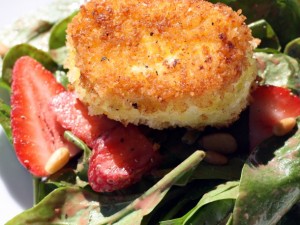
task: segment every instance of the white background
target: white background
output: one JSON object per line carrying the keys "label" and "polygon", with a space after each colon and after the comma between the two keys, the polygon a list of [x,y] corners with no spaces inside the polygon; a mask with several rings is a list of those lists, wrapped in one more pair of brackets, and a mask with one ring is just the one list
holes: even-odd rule
{"label": "white background", "polygon": [[0,29],[2,28],[8,24],[12,23],[17,17],[25,15],[45,5],[49,4],[52,0],[4,0],[6,1],[2,0],[0,2],[1,3],[0,12]]}
{"label": "white background", "polygon": [[[32,178],[18,162],[12,149],[10,144],[7,140],[0,126],[0,225],[4,224],[15,215],[32,206],[33,202],[32,183]],[[49,4],[52,0],[9,0],[7,1],[1,0],[0,15],[0,29],[9,25],[20,16],[22,16],[34,11],[42,6]],[[0,95],[4,96],[1,92]]]}

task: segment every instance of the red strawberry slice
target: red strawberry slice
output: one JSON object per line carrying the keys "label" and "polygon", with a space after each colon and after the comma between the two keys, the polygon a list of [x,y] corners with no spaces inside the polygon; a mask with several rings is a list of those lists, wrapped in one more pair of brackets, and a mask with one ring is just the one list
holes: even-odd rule
{"label": "red strawberry slice", "polygon": [[49,103],[52,97],[65,90],[64,87],[58,83],[52,74],[48,71],[39,63],[26,55],[17,60],[13,69],[12,79],[11,114],[11,121],[13,137],[13,142],[17,157],[21,164],[27,168],[33,175],[40,177],[49,175],[45,170],[45,165],[53,152],[60,147],[68,147],[75,155],[75,148],[64,140],[63,136],[64,130],[56,120],[55,115],[51,112]]}
{"label": "red strawberry slice", "polygon": [[54,97],[51,103],[52,109],[56,116],[57,120],[66,130],[70,130],[72,133],[85,142],[88,146],[92,147],[93,143],[99,136],[108,131],[114,127],[119,125],[119,123],[115,121],[109,119],[105,116],[91,116],[89,115],[87,107],[77,98],[75,93],[65,91]]}
{"label": "red strawberry slice", "polygon": [[252,149],[264,140],[272,135],[272,131],[275,124],[276,124],[281,120],[285,118],[292,117],[296,117],[300,115],[300,99],[298,96],[294,95],[287,89],[282,87],[270,86],[259,86],[252,94],[253,101],[250,107],[250,148]]}
{"label": "red strawberry slice", "polygon": [[154,166],[158,158],[158,153],[153,149],[153,145],[142,133],[137,127],[133,126],[124,127],[121,123],[109,119],[105,116],[92,116],[88,114],[88,109],[80,100],[76,98],[76,94],[72,92],[62,92],[53,98],[51,104],[52,109],[56,116],[57,120],[65,129],[69,130],[93,149],[92,155],[90,159],[88,175],[90,184],[95,191],[102,192],[112,191],[126,187],[138,181],[142,176],[146,172]]}
{"label": "red strawberry slice", "polygon": [[102,137],[98,139],[94,147],[90,162],[88,174],[89,182],[93,190],[100,192],[109,192],[123,188],[124,188],[136,182],[141,179],[142,175],[149,171],[149,170],[155,166],[159,158],[158,153],[153,147],[153,145],[140,131],[137,127],[133,126],[123,127],[125,126],[119,126],[112,130]]}

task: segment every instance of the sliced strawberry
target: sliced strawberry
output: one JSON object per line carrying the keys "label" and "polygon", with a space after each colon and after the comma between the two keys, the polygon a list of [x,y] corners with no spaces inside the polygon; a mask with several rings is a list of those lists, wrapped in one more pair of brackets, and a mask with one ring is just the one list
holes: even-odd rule
{"label": "sliced strawberry", "polygon": [[55,115],[51,112],[49,103],[52,97],[64,91],[64,87],[58,83],[52,74],[48,71],[39,63],[26,55],[17,60],[13,69],[12,80],[12,89],[11,104],[12,108],[11,113],[11,121],[13,137],[13,142],[17,157],[20,162],[24,166],[34,175],[39,177],[48,175],[44,168],[46,163],[53,152],[60,147],[68,147],[71,151],[75,148],[63,140],[64,129],[56,122]]}
{"label": "sliced strawberry", "polygon": [[105,116],[89,116],[87,107],[77,99],[75,93],[69,92],[63,92],[52,98],[51,107],[56,116],[57,120],[65,129],[69,130],[82,140],[94,150],[90,159],[88,175],[90,184],[95,191],[102,192],[117,190],[130,185],[139,180],[143,174],[153,167],[158,157],[158,153],[153,149],[153,145],[140,131],[137,127],[133,126],[124,127],[121,123],[109,119]]}
{"label": "sliced strawberry", "polygon": [[108,131],[114,127],[119,125],[119,123],[115,121],[109,119],[105,116],[91,116],[88,114],[88,110],[86,106],[77,98],[75,93],[65,91],[54,97],[51,103],[52,109],[56,115],[57,120],[66,130],[70,130],[72,133],[85,142],[88,146],[92,147],[93,143],[99,136]]}
{"label": "sliced strawberry", "polygon": [[296,117],[300,115],[300,99],[298,96],[294,95],[287,89],[282,87],[270,86],[259,86],[252,94],[253,101],[250,107],[250,144],[250,148],[252,149],[264,140],[272,135],[272,131],[275,124],[277,124],[281,120],[285,118],[292,117]]}
{"label": "sliced strawberry", "polygon": [[133,126],[123,127],[125,126],[119,126],[112,130],[105,135],[98,139],[94,147],[90,162],[88,174],[89,182],[93,190],[100,192],[109,192],[126,187],[136,182],[158,162],[158,152],[153,148],[153,144],[143,135],[137,127]]}

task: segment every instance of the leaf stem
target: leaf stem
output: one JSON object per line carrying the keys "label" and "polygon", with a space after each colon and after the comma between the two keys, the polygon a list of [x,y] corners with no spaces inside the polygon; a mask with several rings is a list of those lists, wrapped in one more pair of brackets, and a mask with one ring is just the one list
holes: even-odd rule
{"label": "leaf stem", "polygon": [[196,166],[202,161],[205,156],[205,154],[203,151],[197,150],[190,156],[159,181],[152,187],[147,191],[140,197],[135,200],[125,208],[109,217],[103,218],[100,222],[99,220],[98,225],[108,224],[112,224],[112,223],[117,221],[123,217],[136,210],[142,209],[141,208],[140,203],[146,198],[156,194],[157,192],[162,193],[167,190],[181,177],[187,172],[192,169]]}

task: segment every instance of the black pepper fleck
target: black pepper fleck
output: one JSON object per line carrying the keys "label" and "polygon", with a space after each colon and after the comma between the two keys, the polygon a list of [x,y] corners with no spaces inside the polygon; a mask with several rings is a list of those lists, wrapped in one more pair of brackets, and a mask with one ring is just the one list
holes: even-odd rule
{"label": "black pepper fleck", "polygon": [[222,33],[220,34],[219,35],[219,39],[224,40],[226,38],[224,34]]}
{"label": "black pepper fleck", "polygon": [[132,103],[132,107],[136,109],[138,109],[138,104],[136,103]]}
{"label": "black pepper fleck", "polygon": [[104,55],[101,59],[101,61],[103,61],[108,60],[108,61],[110,60],[106,57]]}

